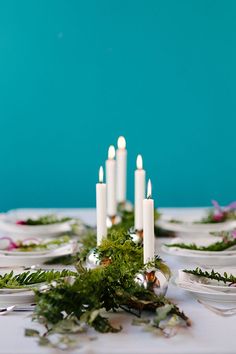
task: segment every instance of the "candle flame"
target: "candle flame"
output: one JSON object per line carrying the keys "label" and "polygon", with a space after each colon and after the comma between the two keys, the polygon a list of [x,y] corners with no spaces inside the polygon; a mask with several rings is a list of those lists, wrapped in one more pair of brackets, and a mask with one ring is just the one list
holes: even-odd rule
{"label": "candle flame", "polygon": [[124,137],[122,136],[121,135],[118,139],[117,146],[118,144],[118,149],[125,149],[126,147],[126,141]]}
{"label": "candle flame", "polygon": [[99,183],[103,183],[104,173],[103,168],[104,167],[100,166],[99,171]]}
{"label": "candle flame", "polygon": [[108,159],[112,159],[112,161],[115,157],[115,147],[112,145],[111,145],[108,150]]}
{"label": "candle flame", "polygon": [[142,157],[140,154],[137,156],[136,165],[137,165],[137,169],[142,170],[143,168],[143,162]]}
{"label": "candle flame", "polygon": [[152,195],[152,186],[150,178],[148,181],[147,188],[147,198],[150,199],[151,199]]}

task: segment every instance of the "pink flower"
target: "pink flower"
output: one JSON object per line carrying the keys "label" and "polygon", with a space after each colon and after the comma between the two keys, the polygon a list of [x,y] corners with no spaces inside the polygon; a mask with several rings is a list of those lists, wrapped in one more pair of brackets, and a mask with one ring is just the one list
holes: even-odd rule
{"label": "pink flower", "polygon": [[15,223],[18,225],[25,225],[26,224],[25,221],[21,220],[19,220]]}
{"label": "pink flower", "polygon": [[213,215],[213,220],[217,222],[221,221],[223,219],[224,215],[223,213],[218,213]]}
{"label": "pink flower", "polygon": [[232,231],[232,237],[235,238],[236,238],[236,229]]}

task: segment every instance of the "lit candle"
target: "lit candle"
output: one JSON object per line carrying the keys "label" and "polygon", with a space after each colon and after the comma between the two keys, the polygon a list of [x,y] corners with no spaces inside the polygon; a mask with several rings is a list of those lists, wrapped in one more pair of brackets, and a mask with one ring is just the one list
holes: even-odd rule
{"label": "lit candle", "polygon": [[143,231],[143,201],[145,197],[145,183],[146,173],[144,169],[143,168],[143,163],[142,156],[138,155],[136,160],[137,168],[135,172],[135,229],[139,231]]}
{"label": "lit candle", "polygon": [[97,245],[99,246],[103,238],[106,238],[107,234],[106,218],[107,212],[107,202],[106,197],[107,199],[106,185],[103,181],[103,167],[101,166],[99,170],[99,183],[96,184],[96,206],[97,226]]}
{"label": "lit candle", "polygon": [[116,168],[115,153],[115,149],[113,145],[112,144],[109,148],[108,153],[108,159],[106,162],[106,172],[107,192],[107,213],[109,217],[113,217],[115,216],[117,211],[116,190]]}
{"label": "lit candle", "polygon": [[152,191],[151,182],[149,179],[147,189],[147,199],[143,199],[143,240],[144,262],[145,265],[148,262],[153,260],[155,255],[155,251],[154,230],[154,201],[152,198]]}
{"label": "lit candle", "polygon": [[117,168],[117,202],[120,203],[124,203],[126,200],[126,184],[127,164],[127,158],[126,141],[124,137],[122,136],[121,135],[118,139],[118,148],[116,152]]}

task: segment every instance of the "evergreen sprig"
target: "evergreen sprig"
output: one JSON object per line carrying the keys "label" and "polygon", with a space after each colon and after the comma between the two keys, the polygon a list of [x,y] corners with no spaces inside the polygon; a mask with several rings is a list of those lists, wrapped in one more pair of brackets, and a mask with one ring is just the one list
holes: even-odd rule
{"label": "evergreen sprig", "polygon": [[70,217],[64,217],[60,218],[53,214],[48,215],[40,216],[39,218],[35,219],[33,219],[29,218],[21,222],[23,223],[21,224],[33,226],[44,225],[48,225],[52,224],[61,223],[68,221],[72,220],[71,219]]}
{"label": "evergreen sprig", "polygon": [[236,239],[232,239],[230,240],[226,240],[218,241],[208,246],[198,246],[194,243],[189,244],[181,243],[166,244],[165,246],[171,248],[175,247],[177,248],[193,250],[202,251],[212,251],[218,252],[226,250],[231,247],[236,245]]}
{"label": "evergreen sprig", "polygon": [[221,282],[235,284],[236,282],[236,277],[231,274],[229,274],[226,272],[225,272],[222,274],[218,272],[215,272],[212,268],[211,272],[205,271],[204,272],[201,268],[197,267],[196,269],[192,270],[186,270],[188,269],[182,270],[186,273],[192,274],[196,276],[203,277],[214,280],[219,281],[223,281]]}
{"label": "evergreen sprig", "polygon": [[12,289],[29,287],[40,283],[49,282],[70,276],[74,276],[77,274],[76,273],[69,270],[56,271],[52,270],[47,271],[41,270],[35,271],[37,272],[27,271],[16,275],[15,276],[13,271],[10,272],[3,275],[0,275],[0,289],[7,288]]}
{"label": "evergreen sprig", "polygon": [[64,235],[64,236],[47,241],[45,241],[38,243],[30,243],[30,242],[26,244],[21,241],[20,240],[17,244],[16,250],[18,251],[22,251],[27,252],[39,250],[45,250],[54,248],[56,246],[60,246],[69,242],[70,241],[70,237],[66,235]]}

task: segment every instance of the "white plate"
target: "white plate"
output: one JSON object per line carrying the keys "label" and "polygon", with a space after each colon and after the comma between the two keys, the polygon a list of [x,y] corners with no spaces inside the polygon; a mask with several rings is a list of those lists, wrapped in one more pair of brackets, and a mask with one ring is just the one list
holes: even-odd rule
{"label": "white plate", "polygon": [[236,303],[236,293],[228,293],[217,291],[215,291],[211,289],[203,289],[200,287],[196,286],[196,287],[186,282],[183,282],[179,281],[179,277],[177,275],[172,281],[174,285],[190,293],[195,297],[198,299],[201,299],[207,301],[221,303]]}
{"label": "white plate", "polygon": [[0,304],[1,306],[4,305],[4,307],[9,305],[16,304],[29,304],[34,302],[34,300],[35,296],[33,291],[26,291],[24,292],[20,292],[9,294],[0,294]]}
{"label": "white plate", "polygon": [[[17,235],[26,237],[43,236],[55,236],[71,231],[71,222],[66,220],[66,222],[47,225],[20,225],[15,223],[19,220],[24,220],[30,217],[32,218],[36,217],[32,214],[31,215],[25,214],[23,218],[23,216],[13,212],[10,212],[0,217],[0,230],[6,234]],[[40,217],[37,213],[37,218]]]}
{"label": "white plate", "polygon": [[[164,245],[160,248],[162,248],[163,252],[172,256],[179,260],[180,262],[184,262],[186,264],[197,265],[205,267],[214,267],[235,266],[236,264],[236,252],[228,253],[223,251],[219,252],[212,252],[198,251],[192,252],[194,251],[184,249],[176,248],[171,248]],[[187,241],[190,243],[194,242],[200,245],[204,240],[198,240],[193,238]],[[170,243],[176,243],[176,240],[186,243],[186,239],[173,239]],[[217,238],[213,236],[210,239],[212,239],[213,243]],[[205,239],[205,244],[209,242],[209,237]]]}
{"label": "white plate", "polygon": [[49,254],[43,255],[28,255],[24,257],[20,257],[17,255],[0,255],[0,267],[7,267],[26,266],[39,265],[57,257],[69,255],[73,253],[74,249],[74,245],[75,244],[71,243],[65,246],[61,247],[56,250],[55,250]]}

